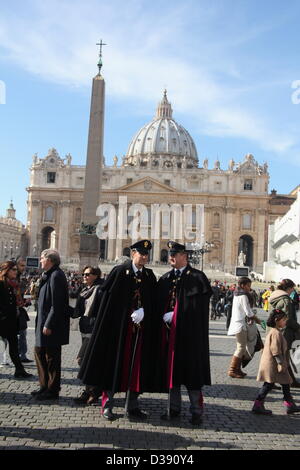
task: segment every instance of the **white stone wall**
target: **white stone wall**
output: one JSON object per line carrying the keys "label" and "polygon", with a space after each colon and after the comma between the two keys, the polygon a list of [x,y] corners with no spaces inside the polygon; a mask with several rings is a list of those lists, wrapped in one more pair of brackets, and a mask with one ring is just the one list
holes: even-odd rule
{"label": "white stone wall", "polygon": [[283,217],[276,219],[275,223],[269,227],[269,239],[268,262],[264,263],[264,278],[267,282],[271,280],[278,281],[284,278],[291,278],[295,283],[300,284],[300,192],[299,190],[296,201],[292,205],[287,213]]}

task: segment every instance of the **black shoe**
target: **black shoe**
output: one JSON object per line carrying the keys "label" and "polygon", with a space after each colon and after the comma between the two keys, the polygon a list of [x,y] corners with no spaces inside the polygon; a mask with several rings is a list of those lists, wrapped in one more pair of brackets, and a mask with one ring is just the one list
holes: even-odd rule
{"label": "black shoe", "polygon": [[84,390],[79,397],[73,399],[74,403],[79,404],[87,404],[87,402],[90,397],[89,393],[88,392]]}
{"label": "black shoe", "polygon": [[144,420],[148,418],[148,415],[140,410],[139,408],[134,408],[136,409],[129,410],[127,414],[128,417],[134,419],[139,419]]}
{"label": "black shoe", "polygon": [[200,414],[192,413],[192,417],[190,421],[191,424],[194,425],[200,425],[202,422],[202,415]]}
{"label": "black shoe", "polygon": [[40,393],[36,395],[35,396],[36,400],[40,401],[47,400],[55,400],[59,398],[59,393],[52,392],[49,390],[45,390],[45,391]]}
{"label": "black shoe", "polygon": [[42,388],[35,390],[31,392],[31,395],[34,396],[41,394],[41,393],[45,392],[46,389],[45,388]]}
{"label": "black shoe", "polygon": [[169,414],[167,413],[166,413],[162,415],[161,415],[160,419],[163,420],[168,421],[166,420],[174,419],[180,416],[180,411],[176,411],[171,409]]}
{"label": "black shoe", "polygon": [[21,359],[21,362],[24,363],[30,363],[34,362],[34,361],[27,358],[23,359]]}
{"label": "black shoe", "polygon": [[33,377],[33,374],[28,373],[24,370],[18,370],[20,371],[15,371],[14,376],[15,378],[19,379],[23,379],[31,377]]}
{"label": "black shoe", "polygon": [[115,420],[115,415],[113,414],[111,409],[107,408],[105,408],[102,414],[103,418],[105,418],[107,420],[111,421]]}

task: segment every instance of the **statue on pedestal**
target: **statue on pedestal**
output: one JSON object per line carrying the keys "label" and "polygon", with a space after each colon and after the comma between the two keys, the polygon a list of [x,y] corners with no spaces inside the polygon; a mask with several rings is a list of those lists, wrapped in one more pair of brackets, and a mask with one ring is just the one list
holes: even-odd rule
{"label": "statue on pedestal", "polygon": [[246,261],[246,254],[242,251],[244,250],[241,250],[238,257],[238,265],[240,266],[244,266]]}

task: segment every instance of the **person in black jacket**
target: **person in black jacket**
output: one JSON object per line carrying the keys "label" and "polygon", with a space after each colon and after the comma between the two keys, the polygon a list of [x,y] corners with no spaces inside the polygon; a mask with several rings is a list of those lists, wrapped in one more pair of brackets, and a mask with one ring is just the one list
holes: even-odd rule
{"label": "person in black jacket", "polygon": [[68,287],[65,275],[59,267],[60,261],[59,253],[56,250],[49,249],[42,251],[40,261],[43,272],[39,290],[38,303],[38,310],[36,320],[35,343],[35,349],[34,353],[39,375],[40,388],[31,394],[38,400],[53,400],[59,397],[61,374],[61,355],[62,345],[69,344],[69,331],[70,319]]}
{"label": "person in black jacket", "polygon": [[15,287],[15,282],[17,274],[17,267],[15,261],[10,260],[3,263],[0,267],[0,336],[7,339],[9,347],[9,355],[15,367],[15,372],[14,377],[20,379],[31,377],[33,375],[26,372],[19,357],[18,348],[18,337],[17,339],[18,328],[17,305]]}
{"label": "person in black jacket", "polygon": [[141,240],[131,246],[132,260],[127,261],[121,265],[115,266],[102,286],[102,297],[100,307],[90,341],[83,359],[79,373],[79,378],[86,384],[97,385],[103,390],[102,403],[102,414],[105,419],[112,420],[116,418],[112,411],[114,404],[113,397],[116,392],[127,392],[127,397],[125,409],[130,419],[145,419],[148,415],[140,410],[138,402],[139,393],[157,391],[154,376],[157,364],[155,354],[157,350],[156,343],[158,339],[159,318],[155,306],[155,293],[156,279],[152,270],[145,268],[152,243],[148,240]]}
{"label": "person in black jacket", "polygon": [[23,257],[19,256],[16,260],[18,272],[16,280],[17,301],[19,329],[18,334],[18,347],[20,358],[22,363],[30,363],[34,361],[27,357],[27,323],[31,320],[27,312],[26,307],[30,306],[32,302],[28,299],[25,299],[24,296],[26,292],[28,286],[26,280],[22,276],[26,268],[26,262]]}
{"label": "person in black jacket", "polygon": [[163,386],[169,393],[168,411],[160,417],[164,420],[174,418],[180,415],[181,407],[181,385],[186,386],[190,401],[191,421],[192,425],[198,425],[202,422],[203,404],[202,386],[211,384],[209,353],[208,327],[209,321],[209,301],[212,291],[209,281],[203,272],[193,268],[189,264],[185,246],[169,240],[169,260],[172,270],[163,275],[158,282],[159,311],[165,324],[162,330],[163,337],[162,342]]}
{"label": "person in black jacket", "polygon": [[[82,273],[83,279],[83,286],[77,292],[70,295],[71,298],[77,298],[76,305],[72,314],[71,315],[72,318],[80,318],[79,323],[79,328],[82,338],[82,344],[77,356],[78,365],[80,365],[89,341],[91,337],[96,316],[99,309],[101,296],[101,286],[104,282],[101,278],[101,270],[97,267],[85,266]],[[102,392],[99,387],[86,385],[85,389],[80,396],[74,399],[74,402],[78,404],[86,404],[91,405],[97,403],[98,399]]]}

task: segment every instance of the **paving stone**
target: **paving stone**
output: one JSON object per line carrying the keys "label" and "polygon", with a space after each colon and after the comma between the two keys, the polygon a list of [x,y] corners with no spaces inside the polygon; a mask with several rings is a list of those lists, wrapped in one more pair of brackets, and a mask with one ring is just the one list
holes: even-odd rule
{"label": "paving stone", "polygon": [[[139,449],[191,451],[204,450],[262,450],[275,449],[300,450],[299,423],[300,417],[286,416],[282,401],[281,391],[273,391],[267,398],[268,407],[272,408],[273,416],[269,418],[252,415],[250,410],[260,385],[256,380],[260,354],[256,354],[246,369],[248,375],[242,380],[234,380],[227,376],[228,363],[236,345],[234,339],[226,337],[225,322],[221,320],[210,323],[211,333],[215,337],[210,338],[212,379],[213,385],[204,387],[205,411],[202,425],[198,428],[193,428],[189,423],[189,404],[187,392],[183,388],[183,405],[181,419],[170,423],[161,422],[160,415],[165,412],[167,404],[167,394],[144,394],[140,397],[141,407],[151,415],[146,422],[130,422],[124,418],[124,394],[117,394],[115,412],[120,418],[110,424],[100,417],[100,406],[92,407],[75,406],[72,399],[82,392],[82,386],[77,378],[78,368],[76,361],[76,356],[81,344],[80,332],[71,332],[69,345],[63,347],[62,368],[62,387],[60,399],[54,403],[39,403],[30,396],[31,391],[37,388],[37,374],[35,365],[26,366],[27,371],[34,374],[34,379],[19,381],[13,379],[14,367],[0,368],[0,449],[18,450],[51,449],[73,450],[78,449],[104,449],[114,451],[120,449],[135,450]],[[29,357],[32,357],[34,338],[34,320],[32,316],[28,331]],[[295,400],[300,402],[300,391],[292,390]],[[266,319],[266,314],[260,311],[259,316]]]}

